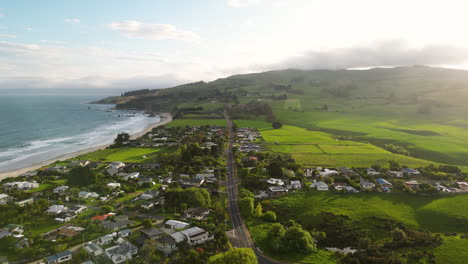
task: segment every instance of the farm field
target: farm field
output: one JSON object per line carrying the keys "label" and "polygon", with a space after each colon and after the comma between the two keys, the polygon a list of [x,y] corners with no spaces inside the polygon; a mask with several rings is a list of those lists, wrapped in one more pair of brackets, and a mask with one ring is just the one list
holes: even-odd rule
{"label": "farm field", "polygon": [[186,126],[203,126],[208,125],[225,126],[225,120],[223,119],[176,119],[165,126],[169,127]]}
{"label": "farm field", "polygon": [[412,167],[418,167],[427,165],[433,162],[401,155],[394,154],[376,146],[369,144],[359,142],[334,139],[331,134],[317,131],[310,131],[306,129],[293,126],[285,125],[280,129],[275,129],[263,127],[259,129],[270,150],[277,152],[290,153],[295,160],[305,166],[314,166],[337,167],[341,166],[356,167],[365,167],[377,164],[384,166],[388,166],[388,160],[393,160],[399,162],[400,164]]}
{"label": "farm field", "polygon": [[77,160],[87,160],[94,161],[111,162],[115,161],[130,162],[144,162],[146,159],[142,156],[148,156],[162,151],[161,149],[151,148],[110,148],[102,150],[82,155],[74,159]]}

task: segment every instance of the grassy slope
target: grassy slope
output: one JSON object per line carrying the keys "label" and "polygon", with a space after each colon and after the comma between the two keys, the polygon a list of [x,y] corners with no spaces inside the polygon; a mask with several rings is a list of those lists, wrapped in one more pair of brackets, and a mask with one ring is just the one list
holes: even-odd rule
{"label": "grassy slope", "polygon": [[[394,221],[416,229],[423,229],[435,232],[453,232],[468,233],[468,226],[457,226],[457,219],[463,219],[468,222],[468,211],[462,207],[468,203],[468,195],[445,196],[433,198],[412,196],[400,193],[388,194],[365,193],[353,194],[340,194],[329,192],[318,192],[314,191],[309,193],[293,193],[272,201],[272,205],[278,216],[280,221],[286,221],[293,218],[298,221],[309,230],[321,222],[319,213],[326,212],[331,212],[338,215],[345,215],[365,226],[374,241],[389,239],[390,231],[376,227],[376,218]],[[468,243],[468,239],[461,239],[457,237],[444,237],[444,243],[434,250],[438,263],[465,263]],[[276,257],[274,248],[269,248],[266,239],[269,224],[257,219],[252,219],[248,223],[253,237],[257,245],[272,256]],[[333,256],[324,251],[320,251],[316,254],[303,255],[297,254],[282,255],[283,260],[305,263],[330,263],[334,262]]]}

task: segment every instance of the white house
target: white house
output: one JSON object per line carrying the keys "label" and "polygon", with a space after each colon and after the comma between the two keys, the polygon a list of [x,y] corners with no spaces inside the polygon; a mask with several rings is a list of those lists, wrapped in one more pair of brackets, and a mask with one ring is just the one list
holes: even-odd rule
{"label": "white house", "polygon": [[325,169],[323,169],[325,170],[318,173],[323,177],[330,177],[328,176],[338,175],[339,173],[339,172],[335,170]]}
{"label": "white house", "polygon": [[69,188],[69,186],[60,186],[58,187],[57,187],[52,191],[56,194],[64,194]]}
{"label": "white house", "polygon": [[131,179],[135,179],[140,177],[140,173],[138,172],[132,172],[134,173],[130,173],[122,176],[123,179],[127,181]]}
{"label": "white house", "polygon": [[301,182],[298,180],[294,180],[296,181],[291,181],[290,183],[292,188],[295,189],[301,189],[302,187]]}
{"label": "white house", "polygon": [[34,189],[39,187],[39,185],[37,182],[33,181],[33,182],[22,181],[20,182],[10,182],[3,184],[3,188],[6,190],[10,190],[15,189],[19,191],[29,190]]}
{"label": "white house", "polygon": [[47,211],[46,209],[46,213],[50,214],[54,214],[57,215],[67,211],[67,207],[66,207],[63,205],[52,205],[52,207],[51,205]]}
{"label": "white house", "polygon": [[180,231],[186,238],[186,239],[189,244],[190,245],[194,245],[201,244],[213,239],[214,237],[212,236],[206,231],[198,227],[193,227],[186,230]]}
{"label": "white house", "polygon": [[190,226],[190,224],[188,223],[176,220],[169,220],[165,222],[166,229],[167,228],[173,229],[175,230],[179,230],[184,229]]}
{"label": "white house", "polygon": [[127,260],[131,260],[133,256],[138,254],[138,248],[126,240],[125,242],[124,242],[120,244],[106,249],[105,252],[107,256],[111,259],[113,263],[117,264],[126,262]]}
{"label": "white house", "polygon": [[283,186],[284,184],[284,182],[280,179],[271,178],[266,182],[273,185]]}
{"label": "white house", "polygon": [[6,194],[0,193],[0,204],[3,205],[7,203],[11,198],[10,196]]}
{"label": "white house", "polygon": [[367,175],[372,176],[378,175],[381,173],[375,170],[376,169],[369,167],[371,168],[367,168]]}
{"label": "white house", "polygon": [[375,188],[376,184],[375,186],[375,183],[370,182],[362,180],[360,182],[360,186],[364,189],[370,190],[374,188]]}
{"label": "white house", "polygon": [[95,192],[91,192],[81,191],[80,193],[79,191],[78,197],[81,198],[85,199],[92,198],[97,198],[100,196]]}
{"label": "white house", "polygon": [[114,236],[110,235],[112,234],[109,234],[105,235],[99,238],[99,242],[97,242],[101,245],[107,245],[113,242],[114,242]]}
{"label": "white house", "polygon": [[46,258],[47,264],[64,263],[62,262],[70,261],[72,258],[72,254],[69,250],[62,252],[48,257]]}
{"label": "white house", "polygon": [[93,242],[88,242],[83,248],[91,255],[95,257],[99,256],[103,254],[103,250],[100,246]]}
{"label": "white house", "polygon": [[119,183],[108,183],[107,186],[108,187],[112,189],[120,188],[121,186],[121,184]]}
{"label": "white house", "polygon": [[312,184],[317,190],[322,191],[327,191],[329,190],[329,186],[324,182],[320,181],[316,182],[315,182]]}

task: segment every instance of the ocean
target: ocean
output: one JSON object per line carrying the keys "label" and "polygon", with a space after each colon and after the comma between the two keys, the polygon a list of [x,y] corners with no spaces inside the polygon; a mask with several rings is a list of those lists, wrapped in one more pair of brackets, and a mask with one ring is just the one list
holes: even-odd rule
{"label": "ocean", "polygon": [[111,110],[115,105],[92,105],[87,103],[103,98],[103,96],[75,96],[33,95],[29,96],[21,95],[0,96],[0,173],[12,171],[23,168],[68,154],[89,148],[112,143],[118,133],[125,132],[132,134],[143,131],[148,125],[159,122],[159,117],[150,117],[142,112],[121,110]]}

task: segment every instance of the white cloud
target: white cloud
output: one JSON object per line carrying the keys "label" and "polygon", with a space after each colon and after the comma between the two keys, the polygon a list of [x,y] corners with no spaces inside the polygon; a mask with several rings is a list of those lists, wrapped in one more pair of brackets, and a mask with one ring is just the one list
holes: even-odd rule
{"label": "white cloud", "polygon": [[25,27],[24,30],[28,31],[32,31],[33,29],[30,27]]}
{"label": "white cloud", "polygon": [[227,3],[228,6],[233,7],[244,7],[253,5],[258,4],[259,4],[263,1],[261,0],[229,0]]}
{"label": "white cloud", "polygon": [[4,17],[4,14],[2,13],[0,13],[0,18]]}
{"label": "white cloud", "polygon": [[66,23],[79,24],[81,21],[79,19],[75,18],[68,18],[64,20]]}
{"label": "white cloud", "polygon": [[255,21],[254,20],[249,18],[250,19],[247,19],[243,20],[243,24],[246,25],[250,26],[255,24]]}
{"label": "white cloud", "polygon": [[16,36],[14,35],[4,34],[0,34],[0,37],[11,38],[16,38]]}
{"label": "white cloud", "polygon": [[170,39],[188,41],[199,41],[200,37],[196,34],[190,31],[180,29],[173,25],[169,24],[156,24],[144,23],[137,21],[124,21],[120,22],[114,22],[109,25],[110,28],[120,32],[125,36],[129,38],[135,38],[150,39],[159,40]]}
{"label": "white cloud", "polygon": [[39,42],[44,43],[53,44],[57,44],[59,45],[67,43],[62,41],[48,40],[39,40]]}

